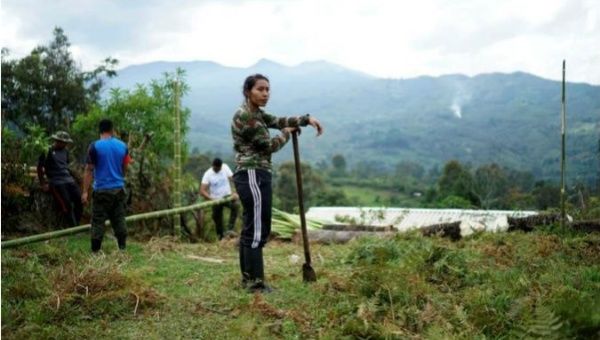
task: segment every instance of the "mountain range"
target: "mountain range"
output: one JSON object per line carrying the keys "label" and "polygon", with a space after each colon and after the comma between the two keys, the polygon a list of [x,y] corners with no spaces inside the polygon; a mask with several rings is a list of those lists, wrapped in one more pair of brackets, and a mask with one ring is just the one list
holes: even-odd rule
{"label": "mountain range", "polygon": [[[109,87],[131,88],[138,83],[145,83],[179,67],[185,70],[190,91],[182,103],[191,109],[189,141],[192,147],[227,157],[233,153],[230,132],[230,119],[243,100],[241,89],[246,76],[255,73],[266,74],[270,79],[271,99],[265,111],[278,115],[297,115],[307,113],[319,118],[325,126],[325,134],[316,139],[311,128],[305,130],[300,139],[302,159],[311,162],[330,160],[334,154],[343,154],[350,165],[369,163],[374,168],[391,169],[402,160],[416,161],[427,167],[440,166],[452,158],[475,165],[493,162],[521,170],[532,171],[538,178],[557,179],[560,173],[560,135],[561,83],[523,72],[482,74],[471,77],[457,74],[399,79],[379,78],[324,61],[305,62],[295,66],[287,66],[265,59],[247,68],[229,67],[206,61],[176,62],[158,62],[129,66],[120,70],[117,77],[110,80]],[[600,175],[600,86],[567,82],[567,172],[570,180],[594,183]],[[291,147],[287,146],[275,156],[275,161],[292,159]]]}

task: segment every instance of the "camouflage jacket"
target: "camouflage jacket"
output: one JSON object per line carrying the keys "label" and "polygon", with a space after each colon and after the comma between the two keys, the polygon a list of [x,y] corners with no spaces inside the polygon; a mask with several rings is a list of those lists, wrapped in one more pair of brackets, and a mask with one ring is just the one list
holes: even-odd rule
{"label": "camouflage jacket", "polygon": [[309,119],[309,115],[294,117],[277,117],[267,113],[260,109],[252,113],[245,103],[235,113],[233,118],[231,129],[236,155],[235,159],[236,163],[236,171],[242,170],[262,168],[271,171],[271,154],[282,148],[288,141],[290,137],[290,133],[284,132],[273,138],[271,138],[268,128],[281,129],[288,127],[296,127],[308,125]]}

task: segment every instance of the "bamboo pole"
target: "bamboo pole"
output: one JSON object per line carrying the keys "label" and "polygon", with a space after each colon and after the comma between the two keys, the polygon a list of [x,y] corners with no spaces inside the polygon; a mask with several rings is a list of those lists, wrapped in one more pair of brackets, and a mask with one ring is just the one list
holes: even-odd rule
{"label": "bamboo pole", "polygon": [[598,154],[597,152],[598,158],[598,168],[597,177],[596,182],[597,180],[596,187],[596,191],[599,195],[600,193],[600,136],[598,139],[598,150],[597,148]]}
{"label": "bamboo pole", "polygon": [[566,115],[565,92],[565,73],[566,63],[563,59],[562,76],[562,88],[561,111],[561,175],[560,194],[561,216],[561,226],[564,227],[566,218],[565,203],[565,197],[566,193],[565,188],[565,174],[566,134]]}
{"label": "bamboo pole", "polygon": [[[44,233],[1,242],[1,248],[4,249],[12,248],[31,243],[39,242],[52,239],[85,232],[90,230],[90,224],[83,225],[61,230]],[[229,197],[229,198],[198,203],[188,206],[156,211],[129,216],[124,219],[128,222],[133,222],[148,219],[180,214],[191,211],[201,209],[205,209],[217,205],[233,201],[233,199]],[[110,222],[107,220],[105,225],[109,226]]]}
{"label": "bamboo pole", "polygon": [[[175,91],[174,95],[175,101],[175,113],[174,148],[174,188],[173,207],[177,208],[181,207],[181,126],[180,103],[180,85],[179,74],[175,81]],[[178,238],[181,234],[181,224],[180,215],[176,214],[174,217],[174,228],[173,233]]]}

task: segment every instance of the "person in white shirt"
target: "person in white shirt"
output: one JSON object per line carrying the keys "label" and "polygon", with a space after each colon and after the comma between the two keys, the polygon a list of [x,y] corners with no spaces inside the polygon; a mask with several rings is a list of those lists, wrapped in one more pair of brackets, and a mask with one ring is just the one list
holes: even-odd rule
{"label": "person in white shirt", "polygon": [[212,217],[216,227],[217,234],[220,240],[224,237],[223,222],[223,208],[226,207],[230,209],[230,214],[227,232],[233,231],[238,212],[238,197],[237,193],[233,192],[232,188],[234,188],[233,179],[233,173],[226,163],[224,165],[221,159],[215,158],[212,163],[212,167],[207,170],[202,177],[200,189],[200,195],[208,200],[216,200],[230,196],[234,198],[234,201],[229,202],[212,207]]}

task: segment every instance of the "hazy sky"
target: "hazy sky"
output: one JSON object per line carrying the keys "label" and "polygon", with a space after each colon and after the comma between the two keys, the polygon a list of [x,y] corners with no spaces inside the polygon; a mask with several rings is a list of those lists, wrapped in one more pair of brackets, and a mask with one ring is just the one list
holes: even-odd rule
{"label": "hazy sky", "polygon": [[325,60],[381,77],[403,78],[425,75],[460,73],[471,75],[486,72],[526,71],[549,79],[560,79],[562,58],[567,59],[567,80],[600,84],[600,0],[594,0],[417,0],[412,1],[372,0],[357,1],[299,0],[230,1],[204,0],[89,1],[83,0],[1,0],[2,46],[10,49],[13,56],[24,56],[37,44],[48,42],[54,25],[63,27],[72,43],[73,53],[86,69],[91,67],[107,56],[117,57],[123,66],[159,60],[211,60],[228,66],[249,66],[263,57],[288,65],[310,60]]}

